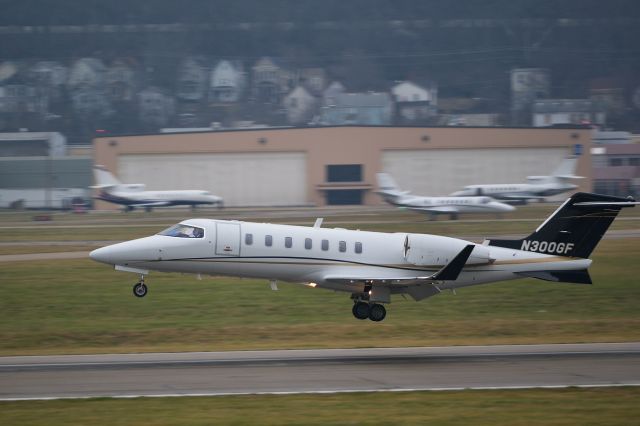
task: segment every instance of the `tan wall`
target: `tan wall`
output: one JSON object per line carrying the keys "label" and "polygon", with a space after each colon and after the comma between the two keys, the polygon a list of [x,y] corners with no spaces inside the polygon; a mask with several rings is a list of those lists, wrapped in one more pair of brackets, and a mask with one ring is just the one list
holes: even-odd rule
{"label": "tan wall", "polygon": [[[193,133],[103,137],[94,139],[94,156],[96,164],[102,164],[117,175],[118,156],[130,154],[151,154],[257,152],[307,152],[307,174],[308,202],[318,205],[324,205],[324,194],[320,189],[325,182],[325,166],[331,164],[364,164],[364,182],[358,186],[367,189],[375,189],[375,174],[382,170],[381,157],[383,149],[400,149],[415,150],[518,147],[566,147],[568,155],[572,152],[572,147],[578,143],[583,144],[583,152],[578,165],[577,174],[587,178],[575,182],[588,192],[591,188],[591,135],[589,129],[507,128],[476,128],[454,127],[432,128],[400,127],[352,127],[348,126],[298,129],[266,129]],[[380,199],[371,191],[365,191],[364,204],[380,204]],[[118,208],[99,201],[97,208]]]}

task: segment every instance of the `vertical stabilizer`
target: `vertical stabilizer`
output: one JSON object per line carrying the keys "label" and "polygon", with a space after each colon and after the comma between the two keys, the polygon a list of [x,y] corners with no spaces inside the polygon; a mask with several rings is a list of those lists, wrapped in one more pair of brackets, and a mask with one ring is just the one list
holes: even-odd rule
{"label": "vertical stabilizer", "polygon": [[575,174],[578,158],[574,156],[575,157],[568,157],[564,159],[558,167],[552,174],[552,176],[562,178],[568,178],[577,177]]}
{"label": "vertical stabilizer", "polygon": [[519,240],[490,240],[485,243],[491,246],[495,246],[553,255],[584,258],[588,258],[622,208],[631,207],[638,204],[631,197],[625,198],[589,193],[576,193],[568,199],[531,234],[526,238]]}
{"label": "vertical stabilizer", "polygon": [[110,172],[102,165],[95,165],[93,169],[95,181],[95,187],[100,188],[121,186],[121,182]]}
{"label": "vertical stabilizer", "polygon": [[377,193],[382,196],[384,200],[391,204],[395,204],[399,202],[400,198],[409,193],[399,189],[395,181],[392,176],[386,173],[378,173],[376,176],[378,185],[378,189]]}

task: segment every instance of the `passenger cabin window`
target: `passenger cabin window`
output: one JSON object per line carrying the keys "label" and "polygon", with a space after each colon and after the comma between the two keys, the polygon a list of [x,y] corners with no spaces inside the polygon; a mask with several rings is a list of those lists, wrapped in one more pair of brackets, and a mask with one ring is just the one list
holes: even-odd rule
{"label": "passenger cabin window", "polygon": [[305,249],[309,249],[308,250],[312,248],[312,239],[310,238],[305,238]]}
{"label": "passenger cabin window", "polygon": [[245,234],[245,244],[248,245],[252,245],[253,241],[253,235],[248,233],[249,234]]}
{"label": "passenger cabin window", "polygon": [[329,241],[325,239],[324,238],[321,242],[321,248],[324,252],[325,251],[329,250]]}
{"label": "passenger cabin window", "polygon": [[360,242],[356,242],[355,245],[355,253],[359,253],[358,254],[362,253],[362,243]]}
{"label": "passenger cabin window", "polygon": [[273,237],[270,235],[265,235],[265,246],[271,247],[273,243]]}
{"label": "passenger cabin window", "polygon": [[201,228],[183,224],[178,224],[171,227],[160,232],[158,235],[183,238],[204,238],[204,230]]}
{"label": "passenger cabin window", "polygon": [[346,242],[344,241],[339,241],[339,251],[342,252],[346,252]]}
{"label": "passenger cabin window", "polygon": [[285,237],[285,247],[287,248],[291,248],[292,246],[292,237]]}

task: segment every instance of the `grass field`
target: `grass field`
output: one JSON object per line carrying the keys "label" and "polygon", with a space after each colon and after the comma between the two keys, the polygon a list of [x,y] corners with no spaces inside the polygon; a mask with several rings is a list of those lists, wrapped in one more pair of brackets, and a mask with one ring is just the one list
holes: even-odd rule
{"label": "grass field", "polygon": [[348,295],[291,284],[281,284],[278,292],[269,291],[268,281],[210,277],[199,280],[190,275],[152,273],[148,279],[150,294],[142,300],[132,296],[131,287],[137,278],[134,274],[122,273],[86,259],[0,264],[3,280],[0,290],[0,354],[77,353],[98,352],[164,351],[334,347],[417,346],[476,344],[632,341],[640,339],[640,288],[637,284],[639,238],[604,240],[596,251],[591,270],[595,285],[556,284],[535,280],[521,280],[462,289],[455,295],[447,292],[421,302],[395,297],[384,322],[357,321],[352,317]]}
{"label": "grass field", "polygon": [[[521,280],[459,290],[457,295],[446,293],[421,302],[394,298],[384,322],[357,321],[351,316],[349,295],[281,283],[279,292],[271,292],[266,281],[208,277],[200,281],[189,275],[152,273],[147,281],[151,291],[145,299],[134,298],[130,290],[137,277],[85,259],[73,260],[0,263],[0,355],[254,349],[461,345],[476,344],[640,341],[639,238],[604,240],[594,253],[593,286],[548,283],[535,280]],[[56,425],[117,424],[136,425],[287,424],[574,425],[635,425],[640,414],[640,387],[590,389],[381,393],[322,395],[112,399],[0,402],[0,425]],[[91,241],[128,239],[151,234],[179,220],[174,212],[155,212],[151,215],[60,215],[47,224],[31,223],[29,214],[0,214],[0,254],[87,250],[95,246]],[[514,213],[515,222],[452,221],[430,222],[410,212],[375,213],[360,218],[347,214],[325,218],[326,225],[372,230],[486,236],[529,232],[555,207],[538,204]],[[314,217],[258,218],[259,211],[251,220],[311,224]],[[614,229],[640,229],[640,219],[625,212],[625,220],[614,222]],[[52,245],[27,245],[29,241],[52,241]],[[204,216],[184,211],[182,217]]]}
{"label": "grass field", "polygon": [[380,393],[364,393],[321,395],[202,397],[190,398],[156,398],[75,400],[24,402],[0,402],[0,425],[121,425],[140,426],[229,424],[238,425],[269,425],[292,424],[323,425],[331,424],[350,425],[479,425],[508,426],[564,425],[625,426],[637,424],[640,416],[640,388],[628,388],[540,390]]}

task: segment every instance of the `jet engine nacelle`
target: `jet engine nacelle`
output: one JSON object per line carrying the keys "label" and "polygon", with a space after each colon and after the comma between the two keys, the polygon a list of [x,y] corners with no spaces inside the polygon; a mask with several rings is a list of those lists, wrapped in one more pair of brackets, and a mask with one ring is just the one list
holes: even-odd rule
{"label": "jet engine nacelle", "polygon": [[[468,242],[453,238],[439,236],[416,234],[407,234],[404,246],[404,252],[406,261],[417,266],[443,266],[447,264],[469,244]],[[470,265],[477,264],[484,264],[492,262],[488,246],[479,245],[475,245],[474,249],[466,263]]]}

